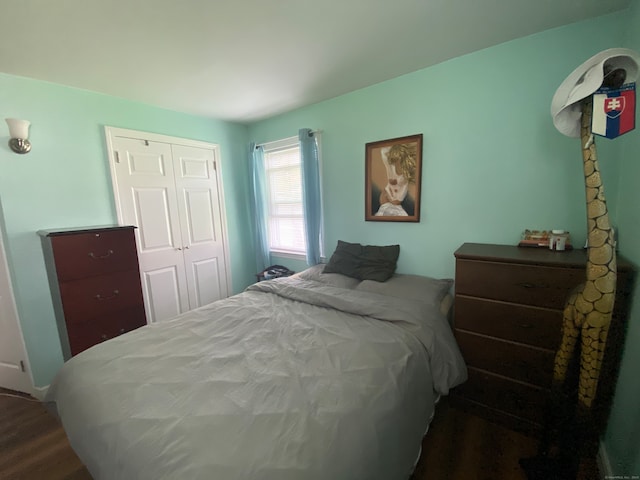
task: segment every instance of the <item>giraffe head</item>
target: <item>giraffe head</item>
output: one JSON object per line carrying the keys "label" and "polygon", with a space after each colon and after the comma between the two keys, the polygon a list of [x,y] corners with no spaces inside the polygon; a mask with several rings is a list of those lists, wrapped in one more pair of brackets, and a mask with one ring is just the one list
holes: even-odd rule
{"label": "giraffe head", "polygon": [[580,137],[581,101],[595,92],[602,86],[618,87],[624,83],[634,83],[638,77],[640,70],[640,55],[633,50],[620,48],[615,48],[602,51],[589,59],[573,71],[558,88],[552,100],[551,111],[555,127],[563,134],[570,137]]}

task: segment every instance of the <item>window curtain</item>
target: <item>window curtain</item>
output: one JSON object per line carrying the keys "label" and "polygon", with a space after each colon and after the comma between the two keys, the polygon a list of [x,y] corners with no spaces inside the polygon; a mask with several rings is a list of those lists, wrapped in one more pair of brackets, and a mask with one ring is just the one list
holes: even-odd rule
{"label": "window curtain", "polygon": [[255,228],[256,262],[257,272],[262,272],[270,263],[270,255],[267,234],[267,213],[266,190],[266,183],[264,161],[264,148],[253,143],[250,144],[250,162],[252,173],[253,201]]}
{"label": "window curtain", "polygon": [[315,134],[309,129],[299,129],[299,137],[301,156],[302,186],[306,242],[307,247],[306,256],[307,264],[311,266],[320,263],[321,206],[321,199],[319,169],[318,147]]}

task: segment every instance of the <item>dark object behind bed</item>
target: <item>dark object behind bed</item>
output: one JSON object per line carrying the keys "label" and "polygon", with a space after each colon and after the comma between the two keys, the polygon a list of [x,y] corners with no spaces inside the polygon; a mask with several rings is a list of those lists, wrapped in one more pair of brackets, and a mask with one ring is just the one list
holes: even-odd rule
{"label": "dark object behind bed", "polygon": [[354,278],[362,280],[374,280],[379,282],[383,282],[389,279],[393,274],[395,270],[400,251],[400,245],[378,246],[362,245],[358,243],[350,243],[339,240],[336,249],[325,268],[323,273],[339,273]]}

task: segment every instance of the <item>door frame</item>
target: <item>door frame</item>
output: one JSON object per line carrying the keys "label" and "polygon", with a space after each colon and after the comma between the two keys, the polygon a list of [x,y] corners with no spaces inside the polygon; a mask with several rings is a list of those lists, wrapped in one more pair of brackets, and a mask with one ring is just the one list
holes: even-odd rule
{"label": "door frame", "polygon": [[[8,262],[7,252],[5,247],[4,234],[4,228],[0,232],[0,274],[3,278],[0,281],[0,288],[6,279],[6,291],[2,293],[5,294],[9,312],[9,321],[15,323],[17,329],[19,345],[22,349],[24,373],[28,376],[28,381],[26,387],[27,391],[19,390],[38,397],[34,381],[28,353],[24,339],[23,331],[16,304],[11,273]],[[11,386],[0,385],[4,388],[12,389]]]}
{"label": "door frame", "polygon": [[145,140],[161,143],[186,146],[214,150],[214,168],[218,187],[222,226],[222,234],[227,285],[226,292],[226,297],[230,296],[232,289],[231,268],[229,247],[224,189],[222,178],[222,163],[219,145],[201,141],[141,131],[105,126],[107,153],[118,223],[123,224],[122,207],[120,201],[120,194],[117,183],[115,164],[118,160],[113,144],[114,137],[124,137],[132,139]]}

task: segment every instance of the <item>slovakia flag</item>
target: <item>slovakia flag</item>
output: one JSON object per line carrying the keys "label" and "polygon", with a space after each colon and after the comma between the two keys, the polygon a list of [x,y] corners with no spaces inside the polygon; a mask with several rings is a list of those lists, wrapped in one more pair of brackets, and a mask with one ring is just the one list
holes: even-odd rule
{"label": "slovakia flag", "polygon": [[592,133],[611,139],[615,138],[634,129],[635,127],[635,83],[631,83],[624,85],[618,89],[613,89],[603,88],[595,92],[593,96],[593,106],[592,129]]}

